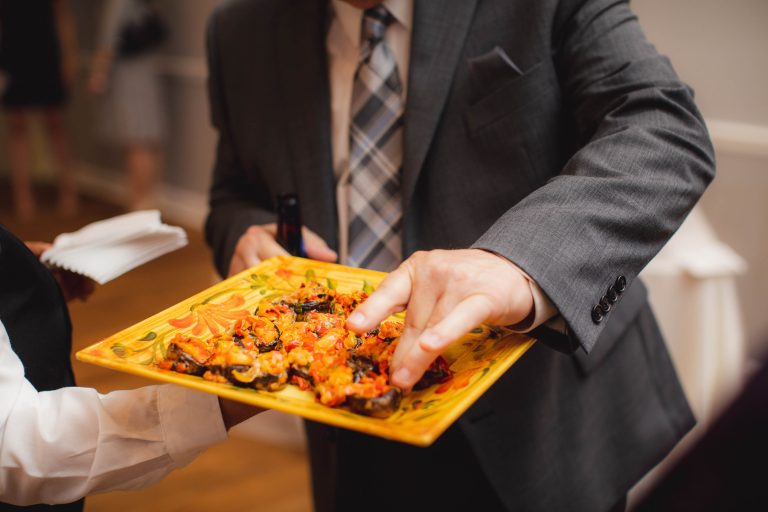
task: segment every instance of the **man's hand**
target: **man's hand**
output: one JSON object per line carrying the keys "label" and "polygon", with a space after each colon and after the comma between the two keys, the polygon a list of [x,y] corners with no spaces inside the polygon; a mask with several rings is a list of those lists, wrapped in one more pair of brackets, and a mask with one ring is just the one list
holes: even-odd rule
{"label": "man's hand", "polygon": [[483,250],[469,249],[465,250],[438,250],[415,253],[385,278],[376,291],[352,313],[347,323],[354,332],[362,333],[372,329],[391,314],[407,309],[404,330],[392,359],[392,383],[408,391],[421,377],[432,361],[452,343],[482,323],[501,325],[518,324],[532,312],[533,299],[528,280],[520,270],[507,259]]}
{"label": "man's hand", "polygon": [[[230,264],[228,276],[231,276],[264,260],[279,255],[285,255],[289,253],[276,241],[276,223],[261,225],[253,225],[241,236],[236,245]],[[304,226],[302,232],[304,247],[308,257],[312,259],[329,262],[334,262],[338,259],[336,252],[329,248],[322,238]]]}
{"label": "man's hand", "polygon": [[[95,282],[88,277],[60,268],[55,267],[50,269],[51,273],[57,281],[67,302],[77,299],[84,301],[95,291]],[[28,241],[24,241],[25,244],[35,256],[39,259],[45,251],[53,245],[46,242]]]}
{"label": "man's hand", "polygon": [[57,281],[62,291],[64,298],[68,302],[78,299],[85,302],[95,290],[96,283],[91,279],[83,275],[72,272],[61,268],[55,267],[50,270]]}
{"label": "man's hand", "polygon": [[52,247],[52,244],[47,242],[33,241],[25,241],[24,243],[31,252],[32,252],[39,260],[44,252]]}

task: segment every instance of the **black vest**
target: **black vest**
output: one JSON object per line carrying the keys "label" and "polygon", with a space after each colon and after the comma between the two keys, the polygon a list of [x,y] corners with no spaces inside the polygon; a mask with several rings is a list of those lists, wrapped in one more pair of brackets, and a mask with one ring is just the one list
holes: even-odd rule
{"label": "black vest", "polygon": [[[0,224],[0,318],[7,332],[13,349],[24,365],[26,377],[39,392],[75,385],[70,359],[72,330],[67,306],[57,283],[50,272],[27,247]],[[29,507],[19,507],[0,503],[0,511],[29,510],[82,511],[83,500],[71,504],[52,506],[37,505]]]}

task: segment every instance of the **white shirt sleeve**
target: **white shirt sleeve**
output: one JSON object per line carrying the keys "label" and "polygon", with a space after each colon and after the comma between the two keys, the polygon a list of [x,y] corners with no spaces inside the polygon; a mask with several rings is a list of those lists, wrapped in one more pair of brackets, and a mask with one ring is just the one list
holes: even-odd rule
{"label": "white shirt sleeve", "polygon": [[171,471],[187,464],[206,448],[227,438],[217,397],[171,385],[151,386],[103,395],[93,389],[73,387],[38,393],[24,376],[23,366],[11,347],[7,332],[0,321],[0,501],[18,505],[68,503],[95,492],[135,489],[157,482]]}
{"label": "white shirt sleeve", "polygon": [[[551,322],[555,319],[561,318],[557,309],[540,287],[531,277],[513,262],[511,262],[521,273],[527,279],[533,300],[533,315],[527,322],[513,326],[509,326],[514,332],[527,333],[545,323]],[[552,323],[551,326],[562,332],[564,327],[559,327],[560,324]]]}

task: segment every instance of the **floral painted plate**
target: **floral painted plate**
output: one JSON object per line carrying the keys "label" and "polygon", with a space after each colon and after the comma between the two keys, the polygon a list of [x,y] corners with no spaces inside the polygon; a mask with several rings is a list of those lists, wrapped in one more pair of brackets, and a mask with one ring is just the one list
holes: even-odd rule
{"label": "floral painted plate", "polygon": [[295,414],[311,420],[420,446],[429,446],[485,391],[526,352],[535,340],[497,327],[480,326],[463,337],[443,354],[454,373],[451,380],[411,393],[403,398],[400,409],[386,419],[377,419],[356,414],[343,409],[324,406],[316,401],[312,393],[291,385],[277,392],[262,391],[213,382],[198,377],[160,369],[153,364],[163,357],[168,343],[177,332],[205,338],[223,333],[238,319],[253,311],[261,300],[290,293],[306,281],[314,280],[343,292],[362,289],[370,294],[387,274],[294,257],[283,256],[270,259],[219,283],[206,290],[78,352],[75,356],[82,361],[149,378],[188,387],[257,406]]}

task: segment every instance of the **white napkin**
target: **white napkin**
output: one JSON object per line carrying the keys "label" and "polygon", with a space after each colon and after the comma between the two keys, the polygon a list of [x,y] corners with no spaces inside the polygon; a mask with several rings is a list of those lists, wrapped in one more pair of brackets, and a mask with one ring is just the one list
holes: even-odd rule
{"label": "white napkin", "polygon": [[98,283],[103,284],[157,257],[185,246],[188,242],[186,233],[182,228],[162,224],[159,210],[143,210],[129,213],[89,224],[75,232],[62,234],[56,237],[51,248],[43,254],[41,259],[44,263],[66,269],[89,277]]}

